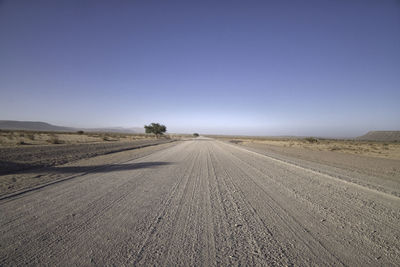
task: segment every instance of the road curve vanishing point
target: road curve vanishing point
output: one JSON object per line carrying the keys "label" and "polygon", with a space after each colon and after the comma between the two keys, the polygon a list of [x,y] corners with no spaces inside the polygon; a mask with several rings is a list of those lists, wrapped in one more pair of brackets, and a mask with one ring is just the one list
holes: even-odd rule
{"label": "road curve vanishing point", "polygon": [[206,138],[199,138],[181,142],[141,158],[116,165],[100,172],[90,173],[25,194],[14,199],[0,202],[0,266],[21,265],[193,265],[215,266],[220,265],[373,265],[394,266],[400,264],[400,198],[379,192],[314,171],[255,153],[233,145]]}

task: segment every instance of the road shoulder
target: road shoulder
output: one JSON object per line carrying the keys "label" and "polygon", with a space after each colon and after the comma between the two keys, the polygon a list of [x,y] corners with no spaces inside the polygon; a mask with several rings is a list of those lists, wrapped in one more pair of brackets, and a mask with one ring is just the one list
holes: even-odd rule
{"label": "road shoulder", "polygon": [[400,197],[400,162],[399,160],[387,159],[355,155],[329,151],[315,151],[307,149],[292,148],[253,143],[248,143],[244,144],[230,144],[263,155],[319,172],[353,183],[372,189],[399,197]]}
{"label": "road shoulder", "polygon": [[163,143],[144,146],[122,151],[75,160],[62,164],[40,168],[34,168],[27,170],[19,171],[8,174],[0,175],[0,199],[4,199],[7,198],[37,189],[62,181],[68,180],[80,176],[97,169],[106,167],[112,164],[121,163],[144,157],[153,153],[173,146],[179,143],[179,141],[174,142]]}

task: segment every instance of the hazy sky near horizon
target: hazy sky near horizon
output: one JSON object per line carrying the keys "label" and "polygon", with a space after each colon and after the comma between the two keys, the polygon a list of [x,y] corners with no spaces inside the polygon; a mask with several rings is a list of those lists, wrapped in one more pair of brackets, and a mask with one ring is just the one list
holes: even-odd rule
{"label": "hazy sky near horizon", "polygon": [[54,124],[79,127],[140,126],[152,122],[164,123],[170,132],[188,132],[259,135],[357,136],[371,130],[400,130],[400,1],[392,0],[368,1],[126,1],[22,1],[0,0],[0,119],[45,121]]}

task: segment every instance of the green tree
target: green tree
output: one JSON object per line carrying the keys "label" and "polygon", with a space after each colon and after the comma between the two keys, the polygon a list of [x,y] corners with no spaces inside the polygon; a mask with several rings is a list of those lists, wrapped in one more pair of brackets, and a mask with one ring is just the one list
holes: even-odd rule
{"label": "green tree", "polygon": [[165,133],[167,129],[165,125],[162,125],[158,123],[151,123],[150,125],[146,125],[144,126],[145,130],[146,133],[150,133],[155,134],[157,138],[164,134]]}
{"label": "green tree", "polygon": [[198,137],[200,135],[198,133],[194,133],[193,135],[194,137]]}

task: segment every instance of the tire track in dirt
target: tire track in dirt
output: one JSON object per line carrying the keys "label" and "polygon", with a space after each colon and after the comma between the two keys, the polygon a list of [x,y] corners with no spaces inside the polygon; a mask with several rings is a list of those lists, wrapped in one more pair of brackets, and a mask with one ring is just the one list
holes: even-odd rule
{"label": "tire track in dirt", "polygon": [[[31,248],[35,247],[39,240],[43,244],[36,253],[29,258],[25,254],[24,256],[26,264],[31,263],[37,254],[44,254],[45,250],[53,244],[62,240],[69,243],[69,247],[73,247],[79,240],[71,238],[72,239],[65,238],[65,236],[80,236],[88,230],[96,230],[93,226],[98,218],[99,218],[107,211],[111,209],[120,202],[132,194],[128,186],[133,181],[127,180],[117,186],[112,186],[113,191],[107,191],[99,196],[95,196],[95,198],[85,205],[85,209],[80,209],[77,215],[82,214],[82,220],[76,220],[78,216],[74,216],[74,220],[72,220],[66,216],[62,216],[56,221],[50,225],[45,226],[50,230],[44,232],[40,232],[34,236],[30,236],[31,243],[26,242]],[[143,182],[146,177],[144,174],[147,171],[143,169],[137,169],[134,182],[139,184]],[[103,177],[107,179],[110,174],[101,174],[95,176],[91,182],[101,180]],[[150,156],[159,158],[165,155],[165,151],[158,152]],[[74,184],[75,187],[88,181],[82,180]],[[110,187],[110,184],[104,185],[103,183],[97,189],[101,191],[102,187]],[[54,211],[63,207],[62,202],[60,206],[52,207]],[[147,156],[136,160],[134,162],[146,160]],[[122,173],[125,171],[119,168],[117,173]],[[64,232],[67,227],[68,232]],[[20,234],[25,236],[25,233]],[[56,256],[53,253],[52,256]]]}
{"label": "tire track in dirt", "polygon": [[[290,205],[285,205],[289,208],[289,213],[294,215],[298,218],[310,218],[306,221],[303,221],[303,225],[312,225],[312,221],[317,222],[321,221],[324,223],[314,223],[314,230],[309,232],[317,232],[320,239],[325,240],[324,243],[329,244],[331,249],[342,248],[338,253],[342,255],[346,253],[348,257],[354,257],[354,253],[358,253],[361,243],[366,248],[375,247],[376,252],[385,248],[386,252],[374,253],[368,254],[359,264],[369,264],[376,262],[376,258],[381,258],[379,254],[384,254],[393,260],[397,258],[399,254],[398,246],[394,243],[390,243],[379,241],[378,235],[369,235],[359,233],[358,226],[358,222],[353,220],[355,224],[350,232],[342,229],[337,229],[341,223],[336,220],[336,223],[331,223],[331,228],[327,228],[326,225],[335,220],[326,221],[327,216],[313,216],[316,209],[311,208],[305,209],[298,205],[299,199],[303,200],[302,207],[308,207],[318,205],[318,199],[308,200],[304,204],[304,199],[299,192],[303,191],[297,191],[294,198],[293,188],[297,187],[308,190],[310,184],[299,186],[299,179],[305,177],[315,179],[310,176],[299,176],[299,172],[293,173],[294,184],[284,184],[285,179],[277,179],[276,177],[288,177],[288,173],[283,173],[279,176],[268,174],[270,172],[263,167],[262,160],[258,158],[258,162],[253,158],[245,162],[242,153],[240,158],[232,154],[237,160],[251,168],[246,168],[247,176],[265,182],[265,179],[259,179],[262,177],[272,181],[267,185],[268,187],[275,186],[274,190],[282,192],[286,197],[278,197],[280,203],[286,203],[291,197],[295,201]],[[371,228],[370,232],[377,232],[372,225],[384,225],[388,227],[385,231],[391,230],[392,234],[382,239],[386,240],[393,236],[399,240],[399,228],[397,224],[382,222],[382,215],[377,215],[375,210],[361,209],[354,209],[354,197],[344,197],[342,192],[342,196],[336,199],[331,199],[330,207],[332,207],[332,203],[338,203],[345,206],[335,210],[347,210],[351,211],[352,217],[346,216],[341,219],[351,221],[351,219],[364,218],[368,223],[363,225],[364,232],[369,232],[365,229]],[[337,233],[334,240],[326,234],[331,232],[336,228]],[[320,182],[325,179],[316,177]],[[329,194],[330,199],[336,194]],[[252,169],[258,172],[251,174]],[[347,199],[352,199],[352,201],[347,203]],[[326,209],[317,208],[326,212]],[[287,170],[286,166],[281,168]],[[274,168],[275,172],[279,168]],[[318,189],[322,186],[318,184]],[[336,239],[336,245],[333,245]],[[356,247],[353,245],[359,243]],[[347,252],[353,251],[352,254]],[[286,189],[287,193],[283,193]],[[275,194],[275,198],[279,195]],[[333,181],[329,180],[330,184]],[[380,216],[378,221],[377,216]],[[343,242],[345,240],[349,241]]]}
{"label": "tire track in dirt", "polygon": [[[37,254],[48,254],[56,258],[57,254],[51,253],[45,250],[61,240],[69,243],[69,247],[74,247],[79,240],[72,238],[69,239],[65,236],[81,236],[87,231],[92,231],[96,229],[93,226],[99,218],[101,218],[103,214],[114,207],[120,202],[128,198],[133,193],[128,186],[133,181],[127,180],[117,186],[113,186],[113,190],[99,196],[92,201],[86,204],[85,208],[79,210],[79,214],[73,214],[74,219],[68,218],[69,215],[60,217],[58,221],[46,227],[50,230],[44,232],[40,232],[35,235],[30,237],[31,242],[26,244],[32,243],[31,246],[35,247],[39,242],[43,244],[35,254],[30,256],[24,255],[24,264],[30,264],[35,262],[34,260]],[[136,175],[135,183],[143,183],[146,176],[144,175],[146,171],[138,169]],[[108,174],[97,175],[95,179],[99,180],[103,177],[108,177]],[[124,169],[119,168],[118,171],[120,173],[124,172]],[[157,156],[163,156],[164,152],[160,152]],[[80,214],[84,214],[81,218],[74,215],[79,215]],[[145,157],[138,160],[144,161]],[[111,164],[110,169],[114,168]],[[69,229],[66,233],[65,229]],[[60,220],[64,223],[59,223]],[[25,233],[20,234],[25,236]],[[82,183],[85,181],[79,181]],[[57,209],[61,207],[56,207]]]}
{"label": "tire track in dirt", "polygon": [[[254,235],[250,229],[254,227],[254,223],[253,220],[249,220],[250,210],[247,206],[245,211],[243,208],[243,203],[242,199],[235,199],[234,196],[236,192],[232,183],[232,181],[226,182],[222,185],[228,189],[226,190],[234,193],[230,194],[227,194],[225,199],[229,199],[230,204],[225,205],[231,214],[233,212],[228,209],[233,209],[234,214],[236,214],[235,219],[229,217],[230,226],[232,229],[232,238],[235,242],[231,252],[234,252],[230,256],[230,264],[242,264],[246,262],[252,264],[263,264],[259,260],[258,256],[261,252],[262,243],[257,241]],[[277,257],[270,253],[262,260],[271,263],[277,259]],[[267,228],[265,228],[261,235],[265,234],[271,234]],[[228,173],[224,169],[224,175],[227,179],[231,179]],[[250,253],[244,253],[244,251],[250,251]],[[240,235],[243,240],[238,238]],[[272,234],[268,237],[271,238]]]}
{"label": "tire track in dirt", "polygon": [[[269,207],[269,216],[275,217],[274,227],[269,226],[269,227],[274,229],[274,233],[269,230],[271,236],[284,235],[288,233],[292,238],[296,238],[296,242],[299,247],[300,243],[307,250],[305,254],[309,257],[313,256],[311,260],[305,258],[301,258],[301,255],[290,255],[291,247],[286,243],[281,241],[286,239],[285,238],[275,239],[275,248],[281,248],[273,263],[285,264],[290,265],[294,262],[287,262],[283,261],[291,258],[295,258],[303,262],[308,261],[313,262],[317,262],[318,258],[324,255],[323,259],[335,259],[336,257],[331,253],[314,237],[312,235],[308,229],[298,222],[294,216],[290,215],[290,213],[271,196],[271,192],[265,190],[248,175],[248,173],[243,171],[240,167],[236,167],[234,172],[233,168],[227,168],[227,175],[233,179],[232,177],[237,177],[237,181],[241,180],[240,186],[233,185],[233,191],[238,193],[239,197],[247,204],[249,211],[253,211],[252,215],[259,218],[260,225],[268,229],[268,227],[263,221],[254,208],[247,199],[250,199],[249,194],[245,194],[241,188],[245,187],[261,192],[253,194],[257,200],[252,203],[263,203]],[[257,199],[258,195],[262,196],[262,199]],[[326,264],[329,262],[321,262],[318,264]],[[235,164],[235,166],[239,166],[243,164]],[[270,253],[269,249],[266,253]]]}
{"label": "tire track in dirt", "polygon": [[[139,265],[142,260],[145,260],[145,256],[143,254],[145,250],[151,250],[151,247],[157,246],[158,242],[156,237],[156,241],[152,240],[156,235],[162,220],[166,221],[165,220],[167,212],[171,212],[168,209],[170,208],[174,199],[179,199],[179,204],[175,206],[178,208],[175,212],[175,216],[171,216],[175,222],[180,211],[183,207],[183,200],[187,192],[188,188],[188,184],[190,181],[190,176],[193,172],[194,166],[199,155],[200,154],[196,153],[192,160],[190,166],[181,178],[175,185],[163,203],[159,206],[162,206],[150,226],[145,239],[141,245],[137,253],[136,259],[131,263],[135,265]],[[183,187],[180,191],[181,184],[183,184]]]}
{"label": "tire track in dirt", "polygon": [[246,149],[228,144],[225,143],[225,145],[256,155],[260,157],[264,157],[269,159],[269,160],[277,162],[283,165],[284,165],[304,171],[310,173],[317,175],[322,176],[325,178],[331,179],[337,182],[339,182],[356,188],[360,190],[365,191],[376,194],[381,195],[382,197],[398,201],[400,197],[369,187],[365,185],[363,185],[350,181],[333,176],[326,173],[317,171],[313,169],[300,166],[300,165],[283,160],[254,152],[250,150],[246,150]]}

